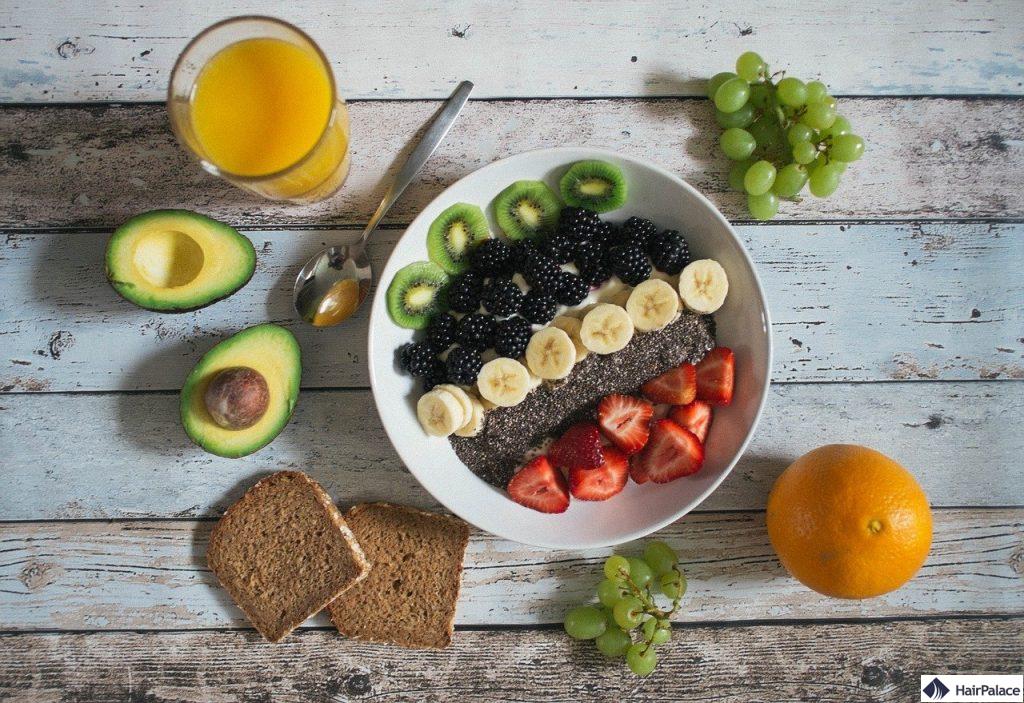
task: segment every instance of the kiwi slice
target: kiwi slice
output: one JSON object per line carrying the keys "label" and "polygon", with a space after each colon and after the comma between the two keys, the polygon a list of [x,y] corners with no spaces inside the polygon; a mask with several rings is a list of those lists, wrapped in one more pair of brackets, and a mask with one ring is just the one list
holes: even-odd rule
{"label": "kiwi slice", "polygon": [[534,239],[555,229],[561,207],[559,200],[553,191],[544,183],[540,181],[521,180],[513,183],[498,194],[493,203],[497,223],[508,238],[513,240]]}
{"label": "kiwi slice", "polygon": [[450,279],[447,273],[435,263],[422,261],[409,264],[398,271],[387,289],[386,300],[389,313],[395,323],[402,327],[412,329],[425,329],[434,315],[446,309],[446,293]]}
{"label": "kiwi slice", "polygon": [[469,268],[470,263],[469,258],[471,250],[482,241],[490,237],[490,233],[487,221],[482,210],[474,205],[463,203],[456,203],[444,210],[430,225],[427,237],[427,246],[429,258],[450,274],[458,274]]}
{"label": "kiwi slice", "polygon": [[573,163],[560,180],[560,190],[563,198],[567,205],[586,208],[601,213],[617,209],[625,204],[627,196],[626,182],[620,169],[611,163],[597,160],[588,160]]}

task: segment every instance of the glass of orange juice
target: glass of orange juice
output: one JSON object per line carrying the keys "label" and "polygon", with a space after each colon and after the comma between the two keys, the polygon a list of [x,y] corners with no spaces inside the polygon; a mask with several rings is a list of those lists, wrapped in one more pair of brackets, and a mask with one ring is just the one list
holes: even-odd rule
{"label": "glass of orange juice", "polygon": [[243,188],[271,199],[302,203],[320,200],[332,195],[343,183],[349,171],[349,119],[344,101],[338,96],[332,70],[322,51],[304,32],[289,24],[271,17],[247,16],[225,20],[206,29],[188,44],[173,69],[168,91],[168,109],[172,127],[179,141],[198,158],[204,169]]}

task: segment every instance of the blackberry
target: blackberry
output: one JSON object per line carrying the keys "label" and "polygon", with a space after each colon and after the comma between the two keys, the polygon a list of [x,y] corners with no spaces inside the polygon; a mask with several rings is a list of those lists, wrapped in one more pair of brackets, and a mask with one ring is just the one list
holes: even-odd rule
{"label": "blackberry", "polygon": [[523,356],[532,333],[531,325],[527,320],[519,316],[513,316],[498,323],[495,335],[494,349],[500,356],[517,359]]}
{"label": "blackberry", "polygon": [[666,230],[651,237],[648,247],[648,252],[655,268],[671,275],[677,274],[691,261],[687,243],[681,234],[675,230]]}
{"label": "blackberry", "polygon": [[460,320],[458,328],[457,339],[458,343],[471,350],[482,351],[493,346],[494,335],[496,326],[496,322],[493,317],[477,313],[473,313],[466,316]]}
{"label": "blackberry", "polygon": [[579,274],[581,279],[590,286],[595,287],[600,286],[610,278],[612,274],[610,267],[602,261],[595,265],[590,267],[581,268]]}
{"label": "blackberry", "polygon": [[574,251],[573,261],[578,270],[593,268],[603,263],[605,251],[599,242],[588,240],[576,243]]}
{"label": "blackberry", "polygon": [[483,285],[483,281],[480,275],[474,271],[467,271],[455,277],[450,285],[448,292],[448,303],[451,310],[462,313],[469,313],[474,312],[479,308]]}
{"label": "blackberry", "polygon": [[556,298],[558,303],[568,306],[574,306],[580,304],[589,293],[591,287],[579,276],[563,270],[559,277]]}
{"label": "blackberry", "polygon": [[452,383],[459,385],[471,385],[475,383],[483,362],[479,353],[465,347],[455,347],[448,355],[446,361],[447,378]]}
{"label": "blackberry", "polygon": [[427,341],[404,346],[402,350],[402,366],[413,376],[424,376],[429,372],[432,362],[437,361],[435,347]]}
{"label": "blackberry", "polygon": [[534,289],[529,291],[525,297],[520,313],[526,320],[534,324],[545,325],[554,318],[557,308],[557,301],[552,297],[542,293],[538,290]]}
{"label": "blackberry", "polygon": [[605,224],[599,218],[596,212],[584,208],[564,207],[561,212],[557,231],[574,241],[588,240],[593,238],[595,233]]}
{"label": "blackberry", "polygon": [[522,304],[523,294],[517,285],[509,279],[501,278],[494,278],[483,289],[482,304],[486,311],[494,315],[509,316],[518,312]]}
{"label": "blackberry", "polygon": [[609,250],[608,259],[612,272],[623,282],[633,286],[637,285],[650,277],[651,271],[651,265],[645,252],[638,246],[628,244],[614,247]]}
{"label": "blackberry", "polygon": [[622,225],[622,244],[631,243],[637,245],[642,249],[646,250],[651,238],[658,232],[657,226],[652,222],[643,218],[637,217],[631,217]]}
{"label": "blackberry", "polygon": [[542,254],[538,253],[530,257],[526,263],[523,274],[527,282],[532,288],[552,296],[556,290],[558,278],[561,271],[560,266],[552,259]]}
{"label": "blackberry", "polygon": [[537,253],[537,247],[530,241],[522,241],[510,247],[510,259],[512,266],[513,272],[525,273],[526,265],[529,260]]}
{"label": "blackberry", "polygon": [[448,382],[448,371],[445,363],[438,359],[434,359],[431,363],[428,371],[423,377],[423,387],[425,392],[432,390],[435,386],[443,384]]}
{"label": "blackberry", "polygon": [[443,313],[436,316],[432,319],[427,331],[428,339],[434,346],[437,352],[442,352],[452,345],[455,341],[457,332],[458,322],[454,317],[446,313]]}
{"label": "blackberry", "polygon": [[567,263],[572,259],[574,250],[575,240],[565,233],[559,232],[554,232],[545,239],[541,246],[541,251],[559,264]]}
{"label": "blackberry", "polygon": [[473,268],[481,275],[487,277],[502,277],[511,276],[513,272],[512,265],[512,250],[506,242],[498,239],[487,239],[475,248],[472,254]]}

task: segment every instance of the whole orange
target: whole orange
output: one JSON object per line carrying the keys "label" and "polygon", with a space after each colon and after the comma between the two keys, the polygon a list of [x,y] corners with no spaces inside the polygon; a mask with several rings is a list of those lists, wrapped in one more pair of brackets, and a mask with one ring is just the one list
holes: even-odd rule
{"label": "whole orange", "polygon": [[932,520],[927,498],[913,476],[899,464],[874,449],[855,445],[827,445],[808,452],[788,467],[777,479],[768,498],[766,519],[770,541],[787,571],[809,588],[832,597],[856,599],[878,596],[900,587],[916,573],[927,557],[932,537]]}

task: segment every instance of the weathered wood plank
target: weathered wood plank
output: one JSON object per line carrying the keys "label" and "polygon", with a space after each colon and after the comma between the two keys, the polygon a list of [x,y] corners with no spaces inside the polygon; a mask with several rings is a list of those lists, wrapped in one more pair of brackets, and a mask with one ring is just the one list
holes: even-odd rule
{"label": "weathered wood plank", "polygon": [[[659,534],[678,550],[690,583],[683,621],[696,622],[761,619],[914,616],[954,613],[987,614],[1021,613],[1024,600],[1024,572],[1021,568],[1024,542],[1024,509],[963,510],[943,509],[935,511],[935,535],[931,557],[917,577],[898,591],[870,601],[834,601],[815,594],[791,579],[777,561],[765,533],[763,512],[694,513]],[[206,567],[205,552],[212,521],[170,521],[7,523],[0,526],[0,606],[4,630],[175,629],[249,626]],[[559,623],[564,609],[592,598],[606,549],[580,552],[538,550],[474,531],[469,548],[457,622],[466,625]],[[635,553],[643,547],[632,543],[617,551]],[[322,616],[309,624],[325,625]]]}
{"label": "weathered wood plank", "polygon": [[[380,426],[369,391],[305,391],[291,423],[271,445],[252,456],[234,460],[215,457],[190,444],[179,427],[177,395],[13,395],[0,398],[0,444],[7,490],[0,491],[0,516],[8,521],[80,518],[197,517],[220,515],[263,472],[296,468],[310,472],[338,500],[345,503],[384,499],[431,508],[436,504],[405,469]],[[1024,397],[1018,383],[975,383],[774,385],[753,443],[723,485],[701,506],[707,510],[760,509],[777,474],[796,457],[825,442],[869,443],[912,469],[935,505],[957,506],[1020,505],[1019,467],[1022,439],[1012,428],[1024,426]]]}
{"label": "weathered wood plank", "polygon": [[[742,11],[705,0],[552,3],[536,0],[508,5],[459,0],[440,3],[347,3],[342,10],[328,0],[317,0],[288,7],[286,18],[309,31],[331,57],[343,93],[351,98],[439,98],[459,79],[474,79],[480,97],[699,94],[700,79],[730,68],[741,51],[757,48],[778,65],[806,78],[824,77],[836,93],[1022,93],[1018,57],[1023,49],[1024,23],[1013,0],[992,0],[981,3],[931,2],[891,3],[867,0],[857,6],[860,20],[840,23],[810,0],[751,5]],[[267,0],[226,0],[194,5],[184,14],[172,4],[153,2],[60,3],[55,0],[6,1],[0,14],[1,101],[162,100],[172,64],[188,40],[212,22],[232,15],[281,14],[280,4]]]}
{"label": "weathered wood plank", "polygon": [[[1018,262],[1024,259],[1024,225],[838,225],[740,226],[739,231],[762,274],[775,323],[775,381],[855,381],[939,379],[1011,379],[1024,377],[1024,277],[1019,275]],[[354,238],[354,230],[342,234],[279,231],[249,233],[260,255],[257,273],[245,289],[207,309],[179,316],[140,311],[116,296],[103,279],[102,258],[107,236],[101,233],[11,233],[0,244],[0,271],[5,303],[0,309],[0,391],[127,390],[177,389],[200,354],[221,338],[246,325],[267,319],[283,322],[299,336],[304,356],[304,386],[366,386],[365,343],[369,305],[346,327],[318,331],[294,320],[290,290],[298,265],[334,238]],[[378,272],[401,232],[380,231],[371,249]]]}
{"label": "weathered wood plank", "polygon": [[[0,191],[6,195],[0,227],[79,226],[114,226],[135,213],[155,207],[191,207],[236,224],[280,226],[284,223],[333,223],[362,227],[383,194],[379,183],[401,149],[438,106],[435,102],[396,103],[376,101],[352,104],[353,141],[352,174],[339,195],[325,203],[299,207],[262,201],[204,173],[173,140],[162,105],[68,106],[45,109],[12,107],[0,111]],[[841,108],[869,144],[866,156],[846,173],[838,194],[824,200],[807,196],[802,203],[784,204],[778,219],[1022,217],[1024,209],[1018,186],[1024,179],[1024,144],[1018,130],[1024,119],[1024,100],[956,99],[853,99],[842,100]],[[720,129],[713,123],[712,108],[707,100],[561,100],[472,102],[415,183],[397,204],[388,222],[405,223],[447,185],[485,164],[517,152],[546,146],[575,145],[608,148],[650,159],[674,171],[706,194],[731,218],[748,219],[745,196],[728,191],[725,176],[729,163],[717,152]]]}

